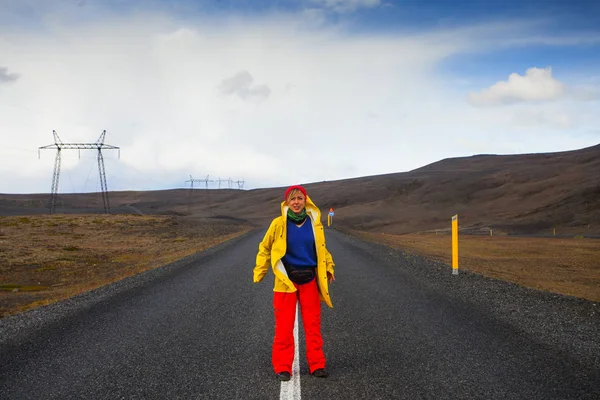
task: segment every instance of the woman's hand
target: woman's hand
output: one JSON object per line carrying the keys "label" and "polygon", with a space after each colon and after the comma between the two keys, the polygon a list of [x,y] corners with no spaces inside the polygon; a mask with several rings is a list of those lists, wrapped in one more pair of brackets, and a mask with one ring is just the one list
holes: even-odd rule
{"label": "woman's hand", "polygon": [[327,272],[327,274],[328,282],[330,283],[336,280],[335,279],[335,278],[333,274],[329,272]]}

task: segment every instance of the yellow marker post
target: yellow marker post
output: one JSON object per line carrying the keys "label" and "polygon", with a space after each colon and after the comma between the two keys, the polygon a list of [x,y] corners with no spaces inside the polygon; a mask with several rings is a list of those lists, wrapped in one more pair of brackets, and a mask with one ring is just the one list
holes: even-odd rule
{"label": "yellow marker post", "polygon": [[452,217],[452,275],[458,275],[458,213]]}
{"label": "yellow marker post", "polygon": [[330,227],[331,223],[331,217],[328,213],[327,226]]}

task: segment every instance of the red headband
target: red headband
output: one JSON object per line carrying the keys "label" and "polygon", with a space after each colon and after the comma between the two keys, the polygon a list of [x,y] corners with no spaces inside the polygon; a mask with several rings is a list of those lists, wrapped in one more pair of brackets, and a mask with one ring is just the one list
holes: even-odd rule
{"label": "red headband", "polygon": [[305,197],[307,197],[307,195],[306,191],[302,186],[298,185],[293,185],[288,188],[285,193],[285,199],[287,200],[289,194],[292,190],[296,189],[302,192]]}

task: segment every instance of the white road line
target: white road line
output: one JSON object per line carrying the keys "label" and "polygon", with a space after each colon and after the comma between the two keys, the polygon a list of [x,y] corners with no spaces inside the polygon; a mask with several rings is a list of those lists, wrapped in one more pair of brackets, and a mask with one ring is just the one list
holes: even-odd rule
{"label": "white road line", "polygon": [[295,349],[294,358],[292,369],[292,377],[289,381],[281,383],[280,400],[301,400],[300,372],[299,365],[299,351],[298,328],[298,305],[297,303],[294,330],[293,332],[294,336]]}

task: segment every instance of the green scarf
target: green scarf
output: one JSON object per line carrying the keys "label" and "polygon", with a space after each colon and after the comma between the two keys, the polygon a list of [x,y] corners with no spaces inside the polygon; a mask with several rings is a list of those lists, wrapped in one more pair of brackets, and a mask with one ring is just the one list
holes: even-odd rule
{"label": "green scarf", "polygon": [[292,210],[288,208],[287,215],[287,217],[295,223],[298,224],[302,223],[306,218],[307,216],[306,209],[304,208],[299,215],[295,214]]}

